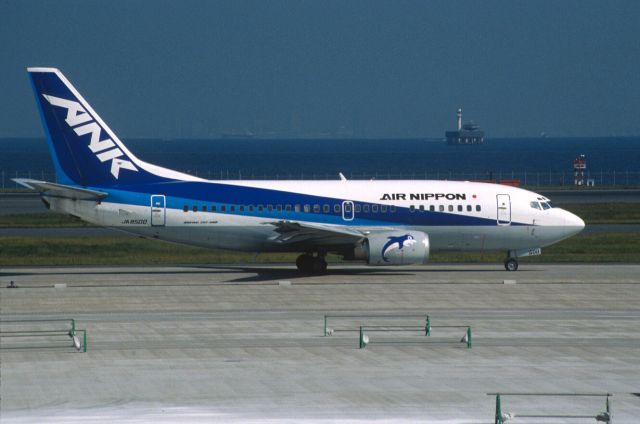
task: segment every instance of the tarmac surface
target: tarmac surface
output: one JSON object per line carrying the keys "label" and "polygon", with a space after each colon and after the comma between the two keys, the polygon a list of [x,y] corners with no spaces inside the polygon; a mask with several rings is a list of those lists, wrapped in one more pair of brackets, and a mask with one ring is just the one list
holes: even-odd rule
{"label": "tarmac surface", "polygon": [[[331,268],[327,276],[303,277],[289,266],[80,267],[4,268],[0,270],[0,415],[1,423],[50,422],[193,422],[348,423],[371,422],[494,423],[495,392],[564,393],[612,393],[615,423],[639,423],[640,407],[640,265],[522,265],[519,271],[509,274],[497,265],[438,265],[380,268],[345,266]],[[502,397],[503,411],[524,414],[596,415],[605,409],[604,397]],[[78,329],[87,329],[87,353],[75,351],[69,337],[15,338],[5,331],[69,328],[67,323],[8,323],[12,320],[48,320],[74,317]],[[324,315],[361,315],[357,317],[328,317],[328,325],[336,333],[324,337]],[[371,339],[365,349],[359,349],[359,324]],[[459,342],[469,324],[472,328],[472,348]],[[592,418],[579,420],[556,418],[542,421],[557,423],[595,422]],[[430,315],[431,336],[424,336],[425,314]],[[514,423],[542,422],[519,417]],[[13,280],[19,288],[4,288]]]}

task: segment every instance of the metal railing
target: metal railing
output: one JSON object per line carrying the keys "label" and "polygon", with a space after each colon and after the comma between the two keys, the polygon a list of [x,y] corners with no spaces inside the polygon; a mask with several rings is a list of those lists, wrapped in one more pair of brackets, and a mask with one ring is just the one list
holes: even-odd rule
{"label": "metal railing", "polygon": [[[533,419],[544,418],[577,419],[594,419],[599,422],[613,424],[613,418],[612,403],[611,399],[613,395],[609,393],[487,393],[487,395],[496,396],[495,419],[493,424],[505,424],[506,422],[515,418],[529,418]],[[562,413],[551,413],[549,414],[524,412],[526,413],[503,412],[502,399],[503,396],[520,397],[605,397],[605,410],[596,414]],[[531,406],[530,401],[527,406]]]}
{"label": "metal railing", "polygon": [[[499,170],[490,172],[435,170],[428,170],[403,173],[393,172],[342,172],[349,180],[429,180],[474,181],[493,181],[497,182],[516,181],[522,186],[537,187],[575,187],[573,183],[573,172],[569,169],[565,171],[545,170],[528,171],[516,170]],[[203,170],[193,169],[182,169],[181,172],[209,179],[221,180],[338,180],[338,173],[326,172],[322,173],[314,172],[258,173],[246,170],[214,169]],[[623,170],[591,169],[585,172],[584,178],[585,184],[590,180],[595,187],[603,186],[640,186],[640,170],[627,169]],[[29,178],[55,182],[56,178],[53,170],[18,170],[0,169],[0,188],[5,189],[20,187],[11,179],[16,178]]]}
{"label": "metal railing", "polygon": [[[13,350],[48,349],[74,348],[78,351],[87,352],[87,330],[77,328],[75,319],[67,318],[65,319],[7,319],[0,320],[0,349]],[[78,337],[79,332],[83,338]],[[63,324],[67,322],[68,326]],[[71,344],[67,343],[71,340]]]}

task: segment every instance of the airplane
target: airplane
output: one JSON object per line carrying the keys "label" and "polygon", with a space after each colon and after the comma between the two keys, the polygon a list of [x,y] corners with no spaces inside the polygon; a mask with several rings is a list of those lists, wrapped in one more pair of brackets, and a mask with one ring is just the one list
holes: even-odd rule
{"label": "airplane", "polygon": [[63,74],[56,68],[29,67],[28,72],[56,173],[56,182],[28,179],[14,179],[20,184],[40,193],[47,208],[77,217],[93,224],[117,229],[152,239],[204,247],[254,252],[298,252],[296,267],[305,274],[321,274],[327,271],[326,255],[333,252],[347,260],[363,261],[372,266],[426,264],[431,251],[506,251],[504,266],[507,271],[518,270],[518,258],[542,254],[540,249],[579,233],[586,226],[581,218],[552,204],[545,196],[516,187],[480,182],[420,180],[347,180],[342,174],[334,181],[208,180],[144,162],[133,154],[100,117]]}

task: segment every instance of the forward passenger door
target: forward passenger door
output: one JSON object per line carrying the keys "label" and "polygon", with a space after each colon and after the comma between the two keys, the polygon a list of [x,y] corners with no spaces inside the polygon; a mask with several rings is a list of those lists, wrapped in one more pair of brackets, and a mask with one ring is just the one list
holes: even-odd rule
{"label": "forward passenger door", "polygon": [[497,225],[507,226],[511,224],[511,209],[510,196],[507,194],[497,194]]}

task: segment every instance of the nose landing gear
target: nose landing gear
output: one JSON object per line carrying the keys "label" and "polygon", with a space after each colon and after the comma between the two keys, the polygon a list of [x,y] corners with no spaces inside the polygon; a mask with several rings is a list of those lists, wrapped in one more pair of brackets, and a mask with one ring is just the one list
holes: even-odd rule
{"label": "nose landing gear", "polygon": [[327,263],[324,257],[326,255],[320,253],[316,256],[310,253],[306,253],[299,256],[296,261],[296,265],[299,271],[308,274],[313,274],[320,275],[326,273],[327,267]]}
{"label": "nose landing gear", "polygon": [[512,257],[507,257],[504,262],[504,266],[507,271],[517,271],[518,267],[518,262],[516,258]]}

